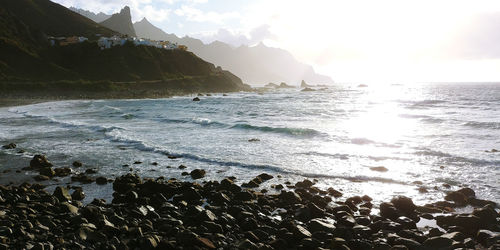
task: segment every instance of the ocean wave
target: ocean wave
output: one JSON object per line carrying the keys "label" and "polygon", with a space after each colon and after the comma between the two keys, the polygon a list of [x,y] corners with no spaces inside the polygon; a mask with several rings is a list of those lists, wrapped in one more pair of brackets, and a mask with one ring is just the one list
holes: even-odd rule
{"label": "ocean wave", "polygon": [[408,158],[399,157],[385,156],[369,156],[366,158],[376,161],[393,160],[401,160],[399,161],[407,160],[411,160]]}
{"label": "ocean wave", "polygon": [[500,129],[500,122],[485,122],[473,121],[470,121],[466,122],[462,125],[474,128],[478,128],[495,129]]}
{"label": "ocean wave", "polygon": [[415,155],[420,156],[428,156],[442,158],[444,164],[452,163],[457,164],[469,164],[477,166],[496,166],[500,165],[500,160],[488,160],[458,156],[443,152],[434,150],[426,149],[421,149],[414,152]]}
{"label": "ocean wave", "polygon": [[361,145],[374,145],[377,147],[396,148],[400,148],[401,146],[399,143],[395,144],[381,142],[377,142],[366,138],[353,138],[349,140],[352,144]]}
{"label": "ocean wave", "polygon": [[319,156],[338,159],[344,160],[348,160],[350,156],[349,154],[340,154],[338,153],[334,154],[318,152],[310,151],[312,152],[307,152],[299,153],[297,154],[312,156]]}
{"label": "ocean wave", "polygon": [[435,124],[444,122],[444,120],[440,118],[428,117],[430,118],[425,118],[420,121],[422,121],[426,123],[428,123]]}
{"label": "ocean wave", "polygon": [[211,120],[206,118],[202,118],[182,119],[173,119],[165,118],[159,120],[160,122],[171,123],[175,123],[182,124],[189,123],[196,124],[204,126],[212,126],[229,127],[230,125],[220,122]]}
{"label": "ocean wave", "polygon": [[433,118],[430,116],[426,115],[410,114],[400,114],[399,117],[404,118],[409,118],[420,119]]}
{"label": "ocean wave", "polygon": [[269,165],[249,164],[233,161],[226,161],[217,159],[213,159],[204,157],[189,153],[180,153],[171,151],[161,147],[156,147],[145,142],[140,140],[137,140],[131,137],[126,135],[120,131],[114,130],[107,133],[106,134],[108,138],[113,142],[125,143],[134,148],[141,151],[157,153],[169,156],[173,156],[197,161],[205,163],[214,164],[222,166],[231,166],[248,168],[253,169],[261,169],[276,172],[287,174],[292,174],[293,172],[284,169],[279,167]]}
{"label": "ocean wave", "polygon": [[148,145],[148,143],[140,140],[137,140],[117,130],[116,130],[105,133],[109,139],[114,142],[125,143],[134,148],[141,151],[157,153],[168,156],[173,156],[210,164],[213,164],[221,166],[245,168],[247,169],[267,171],[274,173],[301,176],[307,178],[343,179],[355,182],[368,181],[386,183],[407,184],[404,182],[388,178],[372,176],[347,176],[299,172],[276,166],[271,165],[251,164],[235,161],[230,161],[218,159],[213,159],[189,153],[180,153],[171,151],[161,147],[156,147],[152,145]]}
{"label": "ocean wave", "polygon": [[319,174],[315,174],[313,173],[307,174],[308,173],[299,175],[309,178],[315,178],[320,179],[318,178],[333,179],[341,179],[348,180],[354,182],[373,182],[388,183],[406,185],[412,185],[407,182],[397,180],[389,178],[380,177],[372,176],[343,176],[337,175]]}
{"label": "ocean wave", "polygon": [[375,144],[375,141],[370,140],[366,138],[352,138],[351,141],[351,143],[359,145],[374,144]]}
{"label": "ocean wave", "polygon": [[56,119],[50,116],[36,115],[28,113],[30,112],[24,111],[16,111],[16,113],[21,114],[25,117],[30,118],[32,118],[40,120],[45,120],[47,123],[57,125],[63,128],[80,129],[86,129],[97,132],[106,132],[114,130],[124,130],[126,129],[116,126],[93,125],[73,120],[71,121],[64,121]]}
{"label": "ocean wave", "polygon": [[443,119],[434,117],[433,116],[416,114],[401,114],[398,116],[402,118],[413,119],[418,119],[421,121],[428,123],[440,123],[444,121]]}
{"label": "ocean wave", "polygon": [[404,100],[397,100],[397,102],[404,104],[406,104],[408,108],[412,109],[416,109],[423,108],[432,107],[438,104],[446,103],[448,101],[442,100],[429,99],[420,101]]}
{"label": "ocean wave", "polygon": [[262,126],[258,126],[247,124],[236,124],[231,127],[231,128],[236,129],[249,130],[253,130],[262,132],[266,132],[282,134],[293,136],[306,136],[304,137],[313,136],[318,136],[323,134],[323,133],[313,129],[305,128],[296,128],[278,127]]}

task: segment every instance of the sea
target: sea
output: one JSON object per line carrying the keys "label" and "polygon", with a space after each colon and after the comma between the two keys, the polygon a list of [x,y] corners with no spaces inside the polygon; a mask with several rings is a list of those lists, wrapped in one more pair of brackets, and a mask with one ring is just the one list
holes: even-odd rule
{"label": "sea", "polygon": [[[195,95],[158,99],[98,100],[79,100],[48,102],[24,106],[0,108],[0,141],[3,145],[14,141],[19,147],[14,150],[0,150],[0,183],[13,183],[31,180],[36,173],[29,171],[14,171],[27,164],[34,154],[45,154],[56,166],[69,167],[74,160],[85,164],[83,168],[73,168],[76,173],[91,168],[98,170],[96,176],[114,177],[133,172],[145,177],[157,178],[161,176],[183,180],[192,180],[184,173],[199,168],[207,170],[206,178],[196,181],[218,180],[232,176],[241,184],[264,172],[275,177],[258,188],[274,192],[273,185],[310,179],[321,189],[333,188],[344,193],[343,199],[355,195],[369,195],[376,202],[387,201],[397,194],[410,197],[419,205],[443,199],[446,192],[463,187],[473,188],[479,198],[500,202],[500,152],[491,152],[500,149],[500,83],[421,83],[416,84],[381,84],[364,87],[353,84],[339,84],[327,87],[316,87],[315,91],[305,92],[298,88],[262,91],[204,95],[199,102],[191,101]],[[100,196],[110,199],[112,190],[108,186],[91,188],[91,197]],[[48,185],[64,185],[70,183],[64,179]]]}

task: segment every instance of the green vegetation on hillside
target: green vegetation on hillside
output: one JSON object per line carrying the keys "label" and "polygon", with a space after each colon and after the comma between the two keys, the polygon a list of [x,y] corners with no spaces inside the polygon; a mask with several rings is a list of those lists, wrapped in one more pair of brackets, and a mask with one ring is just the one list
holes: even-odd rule
{"label": "green vegetation on hillside", "polygon": [[[48,0],[8,0],[0,2],[0,97],[43,95],[47,96],[80,97],[100,96],[104,98],[165,96],[177,93],[187,93],[199,91],[236,91],[250,88],[229,72],[216,69],[214,65],[201,59],[190,52],[179,50],[168,50],[145,46],[136,46],[131,43],[102,50],[95,44],[96,34],[110,36],[116,33],[84,17]],[[49,46],[47,36],[87,36],[91,41],[65,46]]]}

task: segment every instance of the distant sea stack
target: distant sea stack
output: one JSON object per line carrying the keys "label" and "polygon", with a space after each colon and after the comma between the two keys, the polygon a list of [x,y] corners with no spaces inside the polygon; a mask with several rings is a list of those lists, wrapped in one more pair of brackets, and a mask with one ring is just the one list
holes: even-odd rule
{"label": "distant sea stack", "polygon": [[120,13],[113,14],[111,17],[104,21],[100,23],[103,26],[120,33],[132,37],[136,37],[136,33],[131,20],[130,8],[126,5],[120,12]]}
{"label": "distant sea stack", "polygon": [[309,88],[313,86],[307,84],[303,79],[301,82],[301,83],[300,87],[303,88]]}

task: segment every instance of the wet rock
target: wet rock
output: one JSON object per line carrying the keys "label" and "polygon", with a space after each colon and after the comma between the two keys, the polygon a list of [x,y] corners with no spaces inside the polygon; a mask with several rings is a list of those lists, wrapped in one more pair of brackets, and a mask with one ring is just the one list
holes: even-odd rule
{"label": "wet rock", "polygon": [[88,184],[86,183],[91,183],[95,180],[94,179],[84,174],[80,174],[72,176],[71,175],[71,180],[73,181]]}
{"label": "wet rock", "polygon": [[247,239],[245,239],[241,241],[240,242],[238,245],[238,249],[248,249],[255,250],[259,249],[259,247],[251,241]]}
{"label": "wet rock", "polygon": [[242,187],[249,188],[254,188],[259,187],[259,185],[264,181],[258,177],[255,178],[251,180],[247,183],[242,184]]}
{"label": "wet rock", "polygon": [[85,194],[82,189],[76,189],[76,191],[75,189],[71,195],[71,198],[74,200],[83,200],[85,198]]}
{"label": "wet rock", "polygon": [[67,176],[71,174],[71,169],[67,167],[62,167],[64,168],[56,168],[54,169],[55,175],[55,176],[62,177]]}
{"label": "wet rock", "polygon": [[484,226],[490,225],[495,223],[497,218],[499,215],[495,210],[493,206],[489,205],[488,205],[481,208],[475,208],[472,214],[480,219],[480,223]]}
{"label": "wet rock", "polygon": [[361,197],[362,201],[368,202],[371,202],[373,200],[370,196],[366,195],[364,195]]}
{"label": "wet rock", "polygon": [[346,227],[352,228],[353,227],[356,225],[356,221],[355,220],[351,215],[348,214],[343,216],[338,219],[338,223]]}
{"label": "wet rock", "polygon": [[216,248],[214,244],[209,239],[200,237],[197,237],[196,240],[196,245],[202,248],[213,249],[215,249]]}
{"label": "wet rock", "polygon": [[380,172],[387,172],[388,170],[386,167],[382,166],[379,166],[375,167],[370,167],[370,170]]}
{"label": "wet rock", "polygon": [[200,101],[200,98],[196,97],[191,100],[193,101]]}
{"label": "wet rock", "polygon": [[36,169],[44,168],[48,168],[54,166],[47,160],[46,156],[42,155],[35,155],[30,162],[30,167]]}
{"label": "wet rock", "polygon": [[104,185],[108,183],[108,179],[105,177],[99,176],[101,177],[97,177],[95,181],[96,181],[96,184],[100,185]]}
{"label": "wet rock", "polygon": [[479,199],[472,197],[468,199],[468,203],[473,206],[478,207],[483,207],[487,205],[492,205],[490,206],[496,207],[497,205],[496,203],[492,201]]}
{"label": "wet rock", "polygon": [[380,215],[383,217],[393,220],[397,219],[399,216],[398,211],[392,203],[391,203],[384,202],[380,204]]}
{"label": "wet rock", "polygon": [[307,179],[305,179],[305,180],[297,182],[295,185],[295,187],[301,188],[305,188],[306,189],[311,187],[314,183]]}
{"label": "wet rock", "polygon": [[311,218],[319,218],[324,216],[325,214],[325,210],[320,208],[316,205],[313,203],[308,203],[307,206],[307,208],[309,211]]}
{"label": "wet rock", "polygon": [[202,197],[200,193],[195,189],[192,187],[188,187],[182,194],[182,198],[186,200],[187,201],[193,201],[202,199]]}
{"label": "wet rock", "polygon": [[464,234],[460,232],[451,232],[453,233],[449,233],[441,235],[441,237],[448,238],[455,241],[462,241],[466,238]]}
{"label": "wet rock", "polygon": [[309,231],[314,233],[315,232],[321,231],[326,232],[333,232],[334,229],[335,231],[335,226],[332,224],[319,219],[314,219],[310,221],[308,227]]}
{"label": "wet rock", "polygon": [[279,196],[280,202],[284,204],[294,204],[301,203],[302,201],[301,197],[296,193],[294,192],[286,191],[282,191]]}
{"label": "wet rock", "polygon": [[62,201],[61,206],[63,209],[63,211],[68,212],[75,215],[78,214],[78,208],[67,202],[63,202]]}
{"label": "wet rock", "polygon": [[75,167],[81,167],[84,165],[82,163],[78,161],[75,161],[71,164]]}
{"label": "wet rock", "polygon": [[411,214],[415,212],[416,206],[410,198],[403,196],[398,196],[392,199],[391,198],[391,202],[397,210],[401,211],[405,214]]}
{"label": "wet rock", "polygon": [[264,181],[266,181],[274,178],[273,176],[266,173],[263,173],[257,176],[258,177]]}
{"label": "wet rock", "polygon": [[54,177],[55,175],[55,171],[50,167],[46,167],[39,169],[40,176],[41,175],[42,175],[50,177]]}
{"label": "wet rock", "polygon": [[467,203],[467,198],[463,193],[456,191],[452,191],[454,192],[450,192],[443,198],[448,201],[452,201],[459,205],[463,206],[464,205]]}
{"label": "wet rock", "polygon": [[309,238],[313,235],[309,232],[309,231],[300,225],[296,225],[292,227],[292,232],[296,238],[297,237],[298,239]]}
{"label": "wet rock", "polygon": [[437,236],[439,237],[432,237],[428,239],[424,242],[424,246],[428,247],[432,249],[448,249],[452,246],[453,242],[454,241],[448,238],[444,237]]}
{"label": "wet rock", "polygon": [[50,180],[50,177],[43,175],[38,175],[33,178],[37,181],[45,181]]}
{"label": "wet rock", "polygon": [[8,143],[10,144],[3,145],[2,148],[5,149],[14,149],[18,146],[14,143]]}
{"label": "wet rock", "polygon": [[337,198],[342,196],[343,194],[340,192],[330,187],[330,188],[327,189],[327,191],[329,195],[334,197]]}
{"label": "wet rock", "polygon": [[442,213],[443,211],[444,210],[435,207],[429,206],[417,206],[415,210],[420,213]]}
{"label": "wet rock", "polygon": [[85,174],[95,174],[99,171],[95,168],[90,168],[85,170]]}
{"label": "wet rock", "polygon": [[234,196],[235,201],[236,200],[243,201],[250,201],[254,199],[254,195],[251,192],[247,191],[242,191],[238,193]]}
{"label": "wet rock", "polygon": [[59,201],[71,201],[72,199],[67,189],[63,187],[57,186],[53,193],[53,194],[55,197],[59,199]]}
{"label": "wet rock", "polygon": [[258,142],[261,140],[257,138],[252,138],[247,141],[249,142]]}
{"label": "wet rock", "polygon": [[489,230],[479,230],[475,237],[477,241],[478,242],[482,245],[486,247],[490,247],[492,245],[496,242],[500,241],[500,233],[496,232],[493,232]]}

